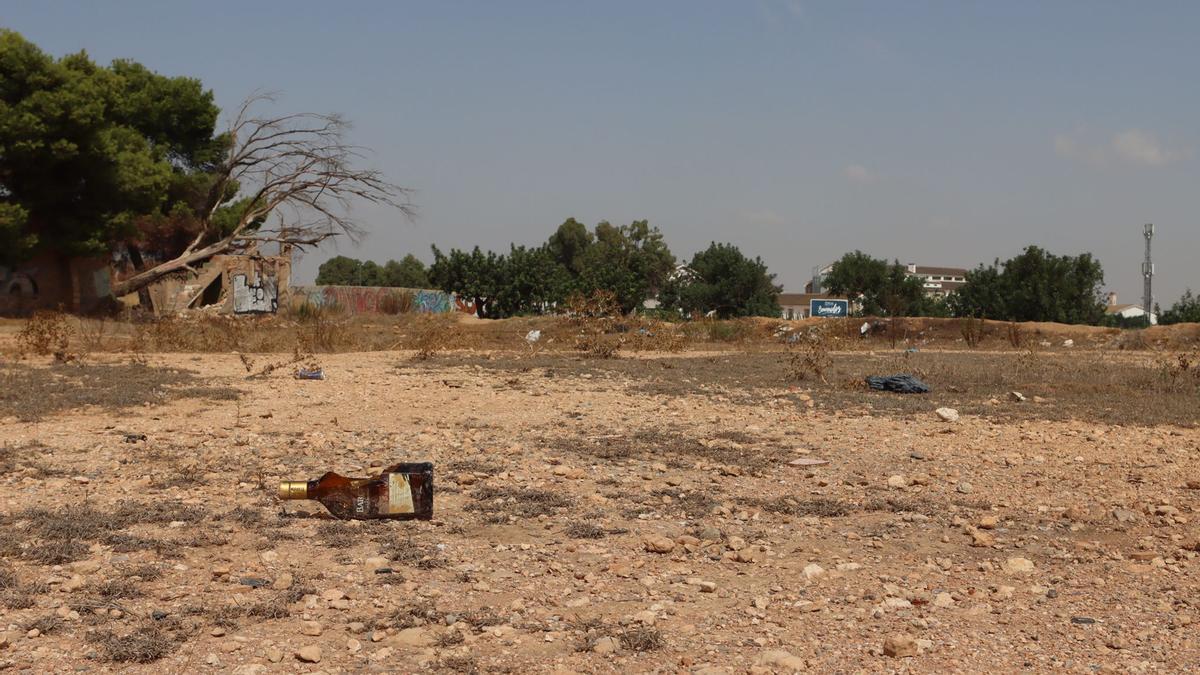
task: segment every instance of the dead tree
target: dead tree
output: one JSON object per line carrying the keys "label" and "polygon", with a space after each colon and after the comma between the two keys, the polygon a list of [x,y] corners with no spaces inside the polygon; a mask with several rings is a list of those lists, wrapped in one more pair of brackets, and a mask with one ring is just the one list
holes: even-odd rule
{"label": "dead tree", "polygon": [[[214,179],[199,215],[200,231],[179,256],[139,272],[112,285],[112,295],[120,296],[139,291],[162,278],[220,254],[235,252],[266,242],[301,250],[340,235],[356,238],[362,231],[349,216],[351,204],[356,201],[391,206],[411,217],[413,208],[407,200],[409,190],[388,182],[379,171],[354,167],[362,157],[362,148],[345,143],[346,122],[337,115],[302,113],[273,117],[255,117],[251,109],[274,99],[268,95],[255,95],[244,102],[228,131],[230,146],[225,159],[214,172]],[[233,219],[216,219],[223,208],[236,210]],[[273,228],[265,224],[272,214],[279,225]]]}

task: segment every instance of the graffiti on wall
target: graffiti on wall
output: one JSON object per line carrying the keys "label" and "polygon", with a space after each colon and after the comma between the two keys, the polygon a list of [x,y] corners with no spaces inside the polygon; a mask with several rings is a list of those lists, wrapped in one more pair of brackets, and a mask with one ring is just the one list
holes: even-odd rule
{"label": "graffiti on wall", "polygon": [[386,287],[322,286],[294,286],[290,290],[295,303],[319,307],[333,307],[350,314],[391,314],[409,311],[425,313],[446,313],[461,307],[454,295],[438,290],[416,289],[403,289]]}
{"label": "graffiti on wall", "polygon": [[249,281],[247,275],[239,273],[232,276],[233,300],[233,309],[235,314],[260,313],[276,313],[278,306],[278,291],[276,282],[273,278],[265,276],[258,276],[253,282]]}
{"label": "graffiti on wall", "polygon": [[4,267],[0,267],[0,294],[7,296],[17,296],[25,298],[32,298],[38,295],[38,285],[31,273],[14,271]]}

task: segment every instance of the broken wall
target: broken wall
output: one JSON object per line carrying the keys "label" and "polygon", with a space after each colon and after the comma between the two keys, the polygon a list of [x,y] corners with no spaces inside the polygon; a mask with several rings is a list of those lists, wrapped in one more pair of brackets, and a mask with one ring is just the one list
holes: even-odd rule
{"label": "broken wall", "polygon": [[91,312],[110,296],[111,276],[107,261],[102,258],[66,258],[46,253],[12,267],[0,266],[0,313],[14,314],[43,309],[61,309],[74,312]]}

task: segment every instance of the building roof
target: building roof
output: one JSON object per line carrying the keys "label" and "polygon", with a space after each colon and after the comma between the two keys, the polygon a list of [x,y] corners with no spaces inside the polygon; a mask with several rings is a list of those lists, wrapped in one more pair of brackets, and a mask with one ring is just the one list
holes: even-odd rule
{"label": "building roof", "polygon": [[1142,306],[1130,303],[1125,304],[1109,305],[1104,308],[1107,314],[1115,314],[1133,308],[1133,309],[1142,310]]}
{"label": "building roof", "polygon": [[823,293],[818,294],[814,293],[780,293],[777,300],[780,306],[808,306],[810,301],[814,299],[835,299],[831,295]]}
{"label": "building roof", "polygon": [[968,270],[963,268],[924,266],[918,265],[915,268],[915,274],[935,275],[946,276],[944,275],[965,277]]}

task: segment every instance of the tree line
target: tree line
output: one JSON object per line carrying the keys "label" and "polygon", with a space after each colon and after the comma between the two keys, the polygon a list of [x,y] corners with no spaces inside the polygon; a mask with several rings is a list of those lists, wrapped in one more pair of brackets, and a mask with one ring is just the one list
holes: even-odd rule
{"label": "tree line", "polygon": [[[439,288],[472,299],[481,317],[496,318],[553,311],[573,295],[589,295],[601,290],[611,293],[623,313],[640,309],[652,298],[667,315],[734,317],[754,316],[779,317],[779,287],[760,258],[748,258],[734,245],[715,242],[680,266],[658,229],[643,220],[619,227],[602,220],[592,230],[570,217],[539,247],[511,244],[508,252],[432,248],[434,262],[428,268],[412,254],[383,265],[338,256],[320,265],[317,284]],[[1092,254],[1057,255],[1030,245],[1017,256],[967,271],[964,285],[946,297],[927,295],[921,279],[909,273],[906,266],[855,250],[835,261],[822,283],[828,294],[853,299],[858,316],[972,317],[1006,321],[1127,326],[1139,322],[1106,314],[1102,288],[1105,277],[1100,263]],[[1168,311],[1157,311],[1160,323],[1200,322],[1200,300],[1189,290]]]}
{"label": "tree line", "polygon": [[485,251],[477,246],[468,251],[454,248],[445,253],[436,245],[432,247],[433,262],[428,268],[411,254],[398,263],[391,261],[384,265],[339,256],[323,263],[318,270],[317,284],[423,287],[427,285],[471,299],[480,318],[497,318],[554,311],[573,296],[589,297],[600,291],[611,294],[622,313],[644,308],[647,300],[656,299],[663,311],[728,318],[743,316],[779,316],[780,310],[777,300],[781,288],[760,258],[747,258],[735,245],[715,242],[681,266],[659,230],[642,219],[620,227],[603,220],[590,229],[574,218],[567,218],[540,246],[510,245],[508,252]]}
{"label": "tree line", "polygon": [[[855,299],[862,315],[896,316],[968,317],[1020,322],[1053,322],[1069,324],[1120,325],[1147,321],[1143,319],[1130,321],[1107,315],[1102,290],[1104,275],[1101,263],[1092,254],[1056,255],[1032,244],[1014,257],[967,271],[964,284],[945,298],[926,296],[921,279],[907,273],[907,268],[898,261],[889,262],[858,251],[847,253],[833,265],[822,284],[829,293]],[[1200,300],[1189,290],[1168,311],[1157,311],[1159,323],[1200,322]]]}

